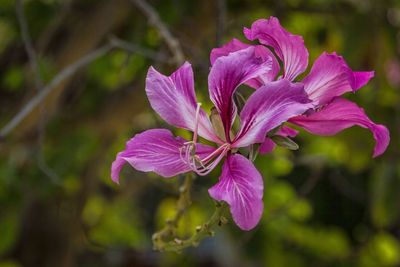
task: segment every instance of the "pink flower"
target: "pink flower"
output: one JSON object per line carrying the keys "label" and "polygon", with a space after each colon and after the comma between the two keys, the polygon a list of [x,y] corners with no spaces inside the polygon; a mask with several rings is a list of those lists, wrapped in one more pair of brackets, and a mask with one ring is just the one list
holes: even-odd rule
{"label": "pink flower", "polygon": [[[186,63],[170,76],[164,76],[151,67],[148,72],[146,82],[146,92],[151,106],[165,121],[176,127],[186,129],[193,132],[193,139],[189,141],[175,136],[168,129],[152,129],[136,135],[127,142],[125,150],[119,153],[112,165],[111,177],[118,184],[120,170],[127,163],[140,171],[148,172],[152,171],[164,177],[170,177],[183,173],[193,171],[202,176],[207,175],[225,158],[218,183],[209,189],[209,193],[215,200],[228,202],[234,220],[241,229],[249,230],[256,226],[260,219],[263,211],[263,179],[251,161],[237,152],[239,148],[248,147],[254,144],[261,144],[260,151],[266,153],[271,151],[275,145],[266,135],[287,121],[299,126],[312,133],[322,135],[332,135],[346,128],[357,125],[371,130],[376,141],[374,156],[382,154],[387,148],[389,141],[389,133],[385,126],[373,123],[357,105],[339,96],[346,92],[354,92],[367,83],[373,76],[374,72],[354,72],[348,67],[343,58],[335,54],[324,53],[317,59],[308,75],[300,82],[294,82],[295,78],[308,67],[308,52],[301,37],[292,34],[283,29],[275,17],[255,21],[250,29],[244,28],[245,36],[250,40],[258,40],[262,45],[253,45],[245,44],[236,39],[220,48],[213,49],[210,56],[212,66],[208,78],[208,83],[210,98],[215,107],[211,120],[196,99],[194,88],[193,72],[190,64]],[[237,108],[233,99],[236,89],[242,84],[246,84],[256,89],[247,100],[239,115],[240,129],[234,134],[232,127],[237,115]],[[283,125],[277,130],[277,135],[293,137],[297,135],[297,131]],[[199,136],[215,143],[217,148],[199,143]],[[280,61],[283,67],[281,72]]]}
{"label": "pink flower", "polygon": [[[385,126],[377,124],[371,121],[362,109],[350,101],[339,97],[346,92],[355,92],[367,83],[374,75],[374,71],[364,72],[353,72],[348,66],[343,58],[335,53],[329,54],[324,51],[314,63],[308,75],[301,81],[308,96],[313,102],[314,108],[301,115],[292,118],[288,121],[301,127],[311,133],[319,135],[333,135],[342,130],[355,125],[369,129],[372,133],[376,142],[373,155],[375,157],[381,155],[386,149],[390,141],[389,132]],[[253,47],[258,55],[263,58],[272,58],[272,69],[246,82],[250,86],[257,89],[277,80],[287,80],[293,82],[295,78],[306,70],[308,63],[308,53],[301,36],[294,35],[285,30],[280,24],[277,18],[271,17],[267,19],[260,19],[254,22],[250,28],[244,28],[244,33],[247,39],[260,41],[261,45],[251,45],[243,43],[236,39],[220,48],[213,49],[210,58],[212,65],[219,57],[228,55],[233,52]],[[261,148],[261,152],[268,153],[274,148],[274,143],[267,137]],[[287,134],[287,128],[283,136],[292,136],[298,133]],[[278,76],[281,71],[279,61],[283,64],[282,75]],[[285,91],[291,88],[284,88]],[[276,58],[272,52],[276,53]]]}
{"label": "pink flower", "polygon": [[[209,193],[215,200],[228,202],[234,221],[242,230],[249,230],[256,226],[260,219],[263,211],[263,178],[250,160],[235,151],[239,148],[264,142],[267,133],[291,118],[299,115],[313,107],[301,84],[296,84],[283,79],[261,86],[249,97],[239,115],[241,125],[238,133],[233,133],[232,126],[237,114],[237,108],[233,100],[234,91],[242,84],[250,82],[261,75],[269,73],[273,66],[272,57],[258,53],[258,47],[249,47],[220,57],[214,61],[208,79],[210,97],[217,111],[217,119],[212,123],[207,114],[197,102],[194,89],[193,71],[190,64],[186,63],[170,76],[164,76],[151,67],[148,72],[146,82],[146,92],[152,108],[167,122],[176,127],[186,129],[193,132],[193,139],[189,141],[175,136],[168,129],[152,129],[136,135],[127,142],[125,150],[117,154],[116,160],[113,162],[111,175],[114,182],[119,182],[119,173],[124,164],[128,163],[137,170],[147,172],[153,171],[164,177],[170,177],[193,170],[199,175],[207,175],[225,157],[219,182],[209,189]],[[199,143],[199,136],[215,143],[217,148]]]}

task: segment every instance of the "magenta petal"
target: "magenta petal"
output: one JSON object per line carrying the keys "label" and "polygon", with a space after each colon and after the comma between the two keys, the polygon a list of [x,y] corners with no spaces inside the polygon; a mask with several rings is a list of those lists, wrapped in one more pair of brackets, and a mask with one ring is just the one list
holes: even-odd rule
{"label": "magenta petal", "polygon": [[263,143],[260,145],[259,149],[259,153],[262,155],[271,153],[274,149],[275,149],[276,145],[272,140],[271,138],[267,137],[266,137]]}
{"label": "magenta petal", "polygon": [[365,72],[353,72],[352,87],[353,90],[355,91],[367,84],[369,81],[369,80],[373,78],[375,73],[374,71],[367,71]]}
{"label": "magenta petal", "polygon": [[306,70],[308,63],[308,52],[304,44],[303,38],[300,36],[292,34],[284,29],[280,24],[278,19],[274,17],[270,17],[269,19],[259,19],[253,23],[250,29],[244,27],[244,33],[247,39],[252,40],[258,39],[260,43],[272,47],[277,55],[283,62],[284,72],[283,77],[290,80],[294,80],[297,76]]}
{"label": "magenta petal", "polygon": [[253,45],[246,44],[235,38],[221,47],[216,48],[212,49],[210,55],[210,60],[212,66],[214,63],[219,57],[226,56],[233,52],[247,48]]}
{"label": "magenta petal", "polygon": [[248,48],[231,53],[227,56],[224,56],[217,59],[211,69],[208,79],[210,97],[221,116],[225,131],[226,140],[230,140],[229,132],[236,115],[237,109],[233,100],[233,95],[237,87],[249,80],[261,75],[271,69],[271,61],[270,59],[266,61],[255,54],[255,48],[251,46]]}
{"label": "magenta petal", "polygon": [[[146,92],[149,100],[152,107],[165,121],[174,126],[194,131],[196,122],[195,118],[196,114],[197,102],[194,90],[193,70],[190,64],[187,62],[169,77],[163,75],[150,66],[146,80]],[[201,108],[199,119],[198,134],[203,137],[209,140],[218,143],[222,143],[213,131],[212,126],[206,113]]]}
{"label": "magenta petal", "polygon": [[354,103],[348,100],[340,98],[336,98],[320,110],[307,116],[304,115],[296,117],[290,120],[290,122],[297,125],[314,134],[326,136],[334,135],[344,129],[357,125],[364,128],[368,128],[372,133],[376,142],[373,155],[375,157],[381,155],[386,149],[390,140],[389,131],[385,126],[376,124],[369,119],[362,108],[359,107]]}
{"label": "magenta petal", "polygon": [[242,230],[250,230],[256,226],[261,218],[263,211],[263,180],[260,174],[251,162],[243,156],[239,154],[233,154],[228,157],[222,168],[222,173],[217,184],[208,190],[211,197],[219,201],[224,201],[229,204],[231,213],[234,221]]}
{"label": "magenta petal", "polygon": [[334,97],[342,95],[343,93],[356,90],[367,83],[373,76],[373,72],[353,72],[348,66],[343,58],[335,53],[331,54],[324,52],[315,62],[309,74],[303,79],[304,87],[309,96],[317,105],[324,104],[332,100]]}
{"label": "magenta petal", "polygon": [[281,127],[276,134],[279,135],[286,137],[296,137],[298,135],[299,131],[296,130],[285,125]]}
{"label": "magenta petal", "polygon": [[[152,171],[164,177],[171,177],[191,170],[189,166],[181,159],[180,150],[187,141],[180,137],[174,137],[172,133],[166,129],[151,129],[136,135],[126,143],[126,149],[118,153],[115,161],[113,162],[111,176],[113,181],[118,183],[119,179],[119,174],[124,164],[128,163],[137,170],[145,172],[150,172]],[[202,158],[215,150],[215,148],[203,145],[198,145],[196,148],[196,153]]]}
{"label": "magenta petal", "polygon": [[272,82],[258,89],[250,96],[242,110],[240,115],[241,123],[241,128],[233,144],[234,147],[244,147],[256,143],[263,143],[267,132],[279,126],[290,118],[301,114],[313,107],[304,90],[301,84],[295,84],[284,79],[278,81]]}
{"label": "magenta petal", "polygon": [[261,57],[264,61],[271,59],[272,61],[271,70],[269,70],[265,73],[256,78],[248,80],[246,84],[256,89],[268,82],[273,81],[276,77],[280,71],[280,67],[278,62],[274,55],[269,49],[264,46],[260,45],[255,46],[247,44],[243,43],[237,39],[232,39],[230,42],[219,48],[215,48],[211,51],[210,58],[212,66],[217,58],[224,56],[226,56],[233,52],[244,49],[250,46],[253,46],[255,49],[255,55]]}
{"label": "magenta petal", "polygon": [[[267,137],[266,137],[264,142],[260,145],[259,152],[261,154],[267,154],[272,152],[276,146],[276,145],[272,140],[271,138]],[[289,127],[285,125],[280,128],[276,134],[277,135],[278,135],[286,137],[294,137],[298,135],[298,131]]]}

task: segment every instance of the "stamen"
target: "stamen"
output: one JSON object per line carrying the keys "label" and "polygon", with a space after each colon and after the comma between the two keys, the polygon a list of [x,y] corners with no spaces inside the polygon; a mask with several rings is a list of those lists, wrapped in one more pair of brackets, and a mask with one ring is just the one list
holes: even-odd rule
{"label": "stamen", "polygon": [[211,159],[217,155],[223,150],[225,149],[228,144],[225,144],[221,146],[213,152],[203,159],[202,158],[202,162],[206,163],[210,161]]}
{"label": "stamen", "polygon": [[195,159],[193,159],[192,165],[193,169],[198,175],[203,176],[204,176],[210,173],[219,163],[226,154],[230,149],[229,146],[225,146],[224,148],[217,158],[209,164],[205,166],[198,167],[195,163]]}
{"label": "stamen", "polygon": [[201,105],[202,104],[198,102],[197,105],[195,119],[195,125],[193,137],[193,143],[195,144],[197,143],[198,133],[199,116]]}
{"label": "stamen", "polygon": [[185,142],[179,150],[181,159],[184,163],[189,165],[191,169],[199,175],[203,176],[209,174],[228,152],[231,149],[230,144],[226,143],[217,148],[217,149],[202,159],[196,154],[196,147],[198,136],[198,131],[200,112],[201,103],[197,103],[194,132],[192,141]]}
{"label": "stamen", "polygon": [[[204,176],[211,172],[231,148],[229,144],[225,143],[205,158],[201,159],[197,154],[193,154],[194,150],[193,144],[188,142],[187,146],[180,149],[181,157],[182,161],[189,165],[191,169],[199,175]],[[183,153],[184,149],[185,151],[184,156]]]}

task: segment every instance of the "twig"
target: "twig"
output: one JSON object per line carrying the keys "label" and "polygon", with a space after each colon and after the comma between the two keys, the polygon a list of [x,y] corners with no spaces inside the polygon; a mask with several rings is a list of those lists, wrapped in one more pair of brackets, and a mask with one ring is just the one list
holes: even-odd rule
{"label": "twig", "polygon": [[161,230],[153,235],[153,241],[157,241],[159,239],[165,239],[173,236],[180,220],[188,208],[191,204],[191,197],[190,193],[193,182],[194,176],[192,173],[188,173],[185,177],[183,185],[179,188],[180,193],[179,198],[177,202],[177,211],[173,219],[169,219],[165,227]]}
{"label": "twig", "polygon": [[192,236],[186,239],[179,239],[176,234],[176,231],[180,220],[188,208],[191,204],[191,197],[190,193],[194,178],[194,173],[188,173],[185,177],[184,183],[180,188],[180,194],[177,203],[177,211],[175,215],[172,219],[167,220],[165,227],[153,234],[152,240],[154,249],[160,251],[168,251],[179,252],[185,248],[192,246],[197,246],[201,240],[209,236],[213,236],[212,228],[216,225],[226,224],[227,220],[224,215],[227,205],[224,203],[217,202],[215,211],[209,220],[200,226],[196,227],[195,232]]}
{"label": "twig", "polygon": [[72,4],[73,0],[64,0],[59,2],[59,6],[57,12],[57,16],[54,17],[49,23],[48,27],[44,30],[39,39],[36,43],[36,47],[37,51],[44,51],[49,44],[51,40],[54,36],[56,34],[57,30],[61,28],[62,24],[66,21],[67,16],[69,16],[72,8]]}
{"label": "twig", "polygon": [[111,44],[108,44],[98,49],[93,51],[72,64],[68,66],[61,71],[35,96],[31,100],[2,128],[0,132],[0,139],[4,138],[17,126],[38,106],[57,85],[73,74],[82,67],[90,63],[99,57],[102,56],[108,52],[113,48]]}
{"label": "twig", "polygon": [[125,50],[131,53],[138,53],[152,60],[167,63],[171,63],[170,61],[165,54],[156,52],[152,50],[120,39],[114,36],[109,37],[109,42],[110,42],[112,46]]}
{"label": "twig", "polygon": [[[16,14],[21,31],[21,35],[28,58],[29,63],[32,71],[34,75],[36,90],[41,91],[43,87],[43,79],[41,74],[40,67],[38,61],[37,55],[33,46],[29,31],[29,28],[27,23],[25,14],[24,7],[22,0],[16,0]],[[40,109],[41,116],[40,121],[38,127],[38,132],[39,132],[37,141],[38,145],[37,162],[39,169],[50,178],[53,183],[59,182],[60,180],[56,172],[51,169],[46,163],[43,153],[44,132],[45,124],[44,112],[44,108],[42,105]]]}
{"label": "twig", "polygon": [[16,13],[21,32],[21,36],[23,41],[26,52],[28,56],[32,71],[33,71],[35,79],[35,85],[37,90],[40,90],[43,86],[43,81],[41,77],[37,56],[33,47],[26,19],[24,13],[24,7],[22,1],[23,0],[16,0]]}
{"label": "twig", "polygon": [[181,45],[176,38],[175,38],[161,19],[156,11],[152,6],[148,4],[146,0],[131,0],[146,16],[148,19],[150,24],[157,28],[160,34],[165,41],[169,49],[173,55],[175,64],[179,66],[184,62],[184,56]]}
{"label": "twig", "polygon": [[199,245],[200,241],[207,237],[214,236],[214,232],[212,230],[216,225],[220,226],[227,223],[227,220],[224,215],[227,209],[227,204],[223,202],[217,202],[216,207],[214,212],[208,221],[201,225],[196,227],[196,232],[190,238],[184,239],[175,238],[172,240],[167,242],[160,238],[157,233],[153,235],[153,239],[154,249],[161,251],[180,252],[184,249],[190,247],[195,247]]}
{"label": "twig", "polygon": [[153,51],[122,40],[115,37],[110,37],[109,43],[89,53],[75,62],[61,70],[48,84],[41,89],[39,93],[30,100],[0,131],[0,141],[11,133],[35,108],[37,108],[50,92],[55,89],[57,85],[72,75],[81,68],[89,64],[96,59],[104,55],[114,48],[122,49],[131,52],[135,52],[141,54],[146,57],[156,61],[169,62],[166,56]]}

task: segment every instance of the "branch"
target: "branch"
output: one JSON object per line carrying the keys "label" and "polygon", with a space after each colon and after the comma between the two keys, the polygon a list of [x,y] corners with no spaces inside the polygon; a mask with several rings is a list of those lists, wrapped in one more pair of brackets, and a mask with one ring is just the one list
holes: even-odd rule
{"label": "branch", "polygon": [[180,252],[184,249],[190,247],[195,247],[199,245],[200,241],[207,237],[214,236],[214,232],[212,230],[216,225],[220,226],[227,223],[227,220],[224,216],[227,208],[227,204],[223,202],[217,202],[216,207],[214,212],[208,221],[201,225],[196,227],[196,232],[190,238],[184,239],[175,238],[171,241],[164,241],[157,233],[153,235],[153,241],[154,249],[161,251]]}
{"label": "branch", "polygon": [[176,235],[176,230],[180,220],[190,205],[191,201],[190,191],[193,183],[194,175],[195,174],[189,173],[185,176],[184,184],[180,188],[180,195],[177,204],[177,211],[173,219],[168,220],[166,226],[158,232],[154,233],[152,237],[154,249],[160,251],[167,251],[180,252],[185,248],[198,245],[202,239],[214,235],[212,228],[217,225],[221,225],[227,223],[227,219],[223,216],[226,210],[227,204],[218,202],[216,204],[216,209],[209,220],[200,226],[196,226],[195,232],[192,236],[186,239],[179,239]]}
{"label": "branch", "polygon": [[2,128],[0,132],[0,139],[4,138],[30,114],[33,110],[39,106],[39,105],[56,86],[84,66],[90,63],[99,57],[102,56],[108,52],[113,48],[110,44],[108,44],[98,49],[93,51],[72,64],[65,68],[60,72],[35,96],[31,100]]}
{"label": "branch", "polygon": [[16,13],[19,26],[21,30],[21,34],[25,49],[28,56],[32,71],[33,71],[35,79],[35,85],[37,90],[40,90],[43,86],[43,81],[41,77],[40,70],[37,58],[37,56],[33,47],[27,23],[24,12],[24,8],[23,5],[22,0],[16,0]]}
{"label": "branch", "polygon": [[179,188],[180,193],[179,198],[177,202],[177,211],[173,219],[168,219],[165,227],[161,230],[153,235],[153,240],[154,244],[158,239],[165,239],[173,237],[175,235],[175,231],[182,216],[183,216],[187,209],[191,204],[191,199],[190,192],[194,177],[192,173],[188,173],[185,177],[183,185]]}
{"label": "branch", "polygon": [[35,96],[0,130],[0,140],[6,137],[11,132],[46,98],[57,85],[72,75],[81,68],[89,64],[98,58],[104,55],[114,48],[122,49],[132,53],[138,53],[146,57],[156,61],[169,62],[166,56],[149,49],[144,48],[114,37],[109,38],[109,43],[98,49],[91,52],[65,68],[54,77],[46,86],[41,89],[39,93]]}
{"label": "branch", "polygon": [[175,64],[179,66],[184,62],[184,56],[182,48],[180,44],[176,38],[172,35],[168,28],[161,19],[156,11],[152,6],[148,4],[146,0],[131,0],[146,16],[148,19],[150,24],[157,28],[160,34],[165,41],[167,45],[174,57]]}
{"label": "branch", "polygon": [[157,52],[153,50],[142,47],[133,43],[128,42],[120,39],[112,35],[109,39],[110,44],[114,47],[122,49],[127,51],[131,53],[137,53],[155,61],[167,63],[171,63],[170,61],[165,54]]}

